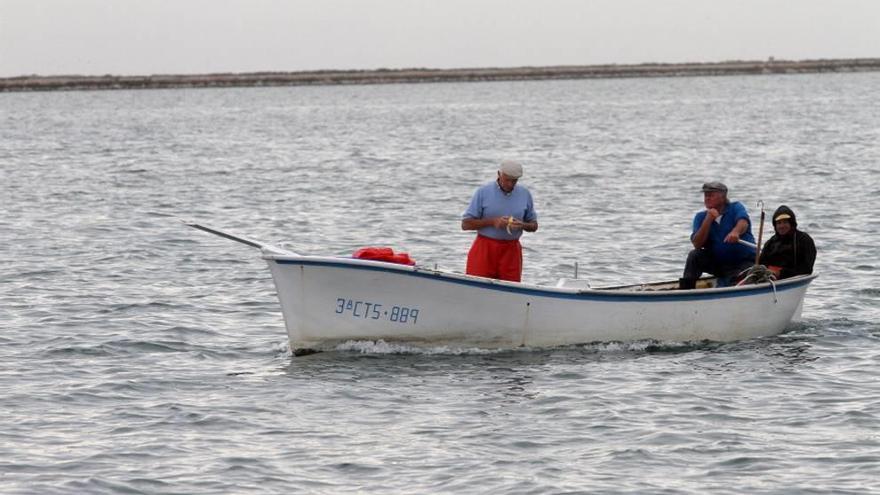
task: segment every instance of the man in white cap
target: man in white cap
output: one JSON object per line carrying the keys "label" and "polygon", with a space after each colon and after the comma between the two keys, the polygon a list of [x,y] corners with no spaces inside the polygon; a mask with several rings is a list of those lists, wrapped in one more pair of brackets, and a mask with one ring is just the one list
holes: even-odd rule
{"label": "man in white cap", "polygon": [[517,282],[521,281],[522,263],[522,248],[519,240],[523,231],[534,232],[538,229],[537,217],[530,192],[523,186],[516,186],[523,173],[522,167],[518,162],[507,160],[502,162],[497,172],[496,180],[483,185],[476,190],[467,209],[463,214],[461,226],[463,230],[477,230],[478,234],[472,245],[468,254],[466,274]]}

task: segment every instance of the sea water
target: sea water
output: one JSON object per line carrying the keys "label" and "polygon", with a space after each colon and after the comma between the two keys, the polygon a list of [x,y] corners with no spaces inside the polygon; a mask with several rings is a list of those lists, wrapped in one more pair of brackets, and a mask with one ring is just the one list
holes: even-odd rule
{"label": "sea water", "polygon": [[[880,187],[880,73],[139,91],[0,93],[0,492],[5,493],[737,493],[868,493],[880,490],[880,219],[875,210]],[[473,233],[460,230],[460,217],[476,186],[493,179],[499,161],[520,159],[539,214],[539,231],[524,234],[524,280],[548,285],[575,272],[595,286],[678,279],[688,250],[691,218],[702,206],[701,183],[720,179],[750,211],[757,238],[761,200],[768,215],[781,203],[791,207],[818,245],[817,273],[804,302],[803,320],[780,336],[725,344],[663,342],[603,343],[544,349],[415,348],[387,342],[350,342],[329,353],[292,357],[271,278],[257,250],[185,227],[179,219],[194,220],[307,254],[348,256],[362,246],[392,246],[427,266],[462,271]],[[768,218],[762,238],[772,234]]]}

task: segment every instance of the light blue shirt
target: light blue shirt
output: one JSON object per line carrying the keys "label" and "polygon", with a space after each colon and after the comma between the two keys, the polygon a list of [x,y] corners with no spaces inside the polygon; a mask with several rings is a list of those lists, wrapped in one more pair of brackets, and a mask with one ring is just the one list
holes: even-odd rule
{"label": "light blue shirt", "polygon": [[[507,216],[511,216],[525,222],[532,222],[537,220],[537,215],[534,209],[532,197],[527,188],[517,184],[510,193],[503,192],[496,180],[478,188],[475,192],[466,211],[462,214],[462,219],[477,219]],[[509,235],[506,228],[497,228],[491,226],[478,229],[478,234],[491,238],[501,240],[512,240],[519,239],[522,234],[522,229],[512,230]]]}

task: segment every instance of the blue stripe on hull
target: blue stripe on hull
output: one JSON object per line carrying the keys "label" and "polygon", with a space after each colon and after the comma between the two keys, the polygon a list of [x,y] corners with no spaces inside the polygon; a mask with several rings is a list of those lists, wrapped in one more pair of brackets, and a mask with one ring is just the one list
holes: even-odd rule
{"label": "blue stripe on hull", "polygon": [[[387,272],[402,276],[430,279],[434,281],[530,296],[577,300],[597,300],[613,302],[634,301],[645,302],[696,301],[742,297],[774,292],[770,285],[752,286],[743,286],[729,291],[707,292],[703,290],[674,291],[630,292],[602,291],[598,289],[590,289],[583,292],[570,293],[527,287],[507,286],[488,281],[462,279],[451,277],[441,273],[403,270],[372,265],[363,265],[304,259],[268,259],[282,265],[295,265],[328,267],[368,271]],[[783,292],[799,288],[809,284],[816,275],[795,282],[781,281],[776,283],[776,292]]]}

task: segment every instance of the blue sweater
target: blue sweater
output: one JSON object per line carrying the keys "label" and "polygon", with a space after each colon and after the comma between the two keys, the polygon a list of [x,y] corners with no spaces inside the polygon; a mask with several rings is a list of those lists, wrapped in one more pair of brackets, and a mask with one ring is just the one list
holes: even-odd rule
{"label": "blue sweater", "polygon": [[[723,214],[712,223],[707,241],[703,248],[711,251],[717,262],[726,265],[734,265],[744,261],[753,260],[756,253],[754,249],[738,243],[725,243],[724,239],[740,219],[746,219],[749,223],[747,229],[739,238],[754,244],[755,240],[751,231],[751,223],[745,207],[739,202],[730,202]],[[694,217],[691,240],[702,225],[708,211],[704,210],[697,213]]]}

